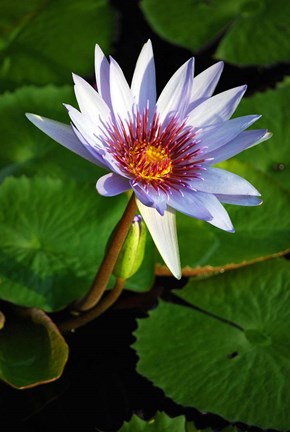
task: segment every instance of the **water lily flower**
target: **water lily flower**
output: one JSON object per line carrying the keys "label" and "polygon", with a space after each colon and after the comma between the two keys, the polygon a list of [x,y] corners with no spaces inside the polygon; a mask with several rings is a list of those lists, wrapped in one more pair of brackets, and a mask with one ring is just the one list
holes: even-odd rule
{"label": "water lily flower", "polygon": [[160,96],[156,100],[155,68],[151,42],[147,41],[138,58],[131,85],[129,86],[120,67],[112,57],[109,62],[97,44],[95,51],[95,66],[97,91],[79,76],[73,75],[75,93],[80,110],[65,104],[72,124],[67,125],[37,115],[27,114],[28,118],[40,129],[56,141],[89,161],[110,171],[97,181],[97,191],[103,196],[114,196],[131,189],[135,194],[139,210],[163,259],[175,277],[180,278],[181,274],[176,228],[175,211],[179,211],[187,215],[207,222],[223,230],[233,232],[234,228],[227,212],[221,203],[251,206],[261,204],[259,192],[248,182],[239,176],[211,165],[225,160],[252,146],[269,138],[270,134],[265,129],[244,131],[261,116],[251,115],[230,119],[246,90],[244,85],[212,96],[223,69],[223,62],[218,62],[194,78],[194,58],[189,60],[179,68],[166,85]]}

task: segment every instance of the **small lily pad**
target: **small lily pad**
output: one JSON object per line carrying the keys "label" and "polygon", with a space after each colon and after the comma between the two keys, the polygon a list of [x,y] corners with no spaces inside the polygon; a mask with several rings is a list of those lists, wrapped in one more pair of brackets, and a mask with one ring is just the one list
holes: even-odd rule
{"label": "small lily pad", "polygon": [[14,387],[22,389],[50,382],[56,380],[62,373],[68,358],[68,347],[64,339],[57,328],[46,314],[39,310],[34,309],[30,311],[30,318],[14,318],[16,319],[9,318],[4,328],[0,333],[0,379]]}
{"label": "small lily pad", "polygon": [[199,280],[192,279],[184,289],[175,293],[187,303],[180,305],[161,302],[160,306],[150,313],[149,318],[140,320],[138,329],[135,334],[138,341],[134,345],[140,358],[137,370],[164,390],[166,394],[179,404],[206,412],[216,413],[230,421],[237,421],[267,429],[288,430],[290,422],[290,411],[284,408],[290,404],[289,388],[290,384],[290,341],[289,337],[290,315],[290,263],[283,259],[279,259],[251,266],[212,277]]}

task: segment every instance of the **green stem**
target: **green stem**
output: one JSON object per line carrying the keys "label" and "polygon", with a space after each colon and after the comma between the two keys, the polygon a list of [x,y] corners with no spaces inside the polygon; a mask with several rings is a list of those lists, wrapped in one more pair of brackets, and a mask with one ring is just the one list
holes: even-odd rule
{"label": "green stem", "polygon": [[137,208],[134,193],[130,199],[123,215],[117,226],[112,240],[109,245],[100,267],[97,273],[90,290],[85,297],[74,304],[74,311],[86,311],[94,307],[99,302],[107,287],[111,275],[120,252],[129,230]]}
{"label": "green stem", "polygon": [[108,293],[97,305],[88,311],[81,315],[73,317],[59,324],[58,327],[61,332],[66,332],[80,327],[95,319],[96,318],[106,311],[109,307],[115,303],[121,294],[125,284],[126,279],[117,278],[114,288],[110,291]]}

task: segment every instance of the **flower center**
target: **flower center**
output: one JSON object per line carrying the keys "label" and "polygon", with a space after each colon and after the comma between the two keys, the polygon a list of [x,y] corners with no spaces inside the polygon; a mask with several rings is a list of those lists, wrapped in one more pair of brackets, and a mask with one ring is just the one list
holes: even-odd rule
{"label": "flower center", "polygon": [[145,142],[136,142],[130,154],[130,170],[133,175],[145,180],[157,180],[161,181],[165,179],[172,169],[172,163],[169,155],[167,151],[159,145],[149,144]]}
{"label": "flower center", "polygon": [[194,178],[200,178],[201,167],[204,161],[201,155],[203,150],[198,148],[195,133],[191,126],[186,126],[186,122],[180,122],[177,116],[174,116],[165,126],[160,123],[158,114],[155,113],[149,123],[149,113],[147,109],[143,114],[137,112],[130,121],[124,122],[120,119],[115,123],[108,124],[103,132],[104,145],[117,163],[122,171],[126,173],[136,184],[140,183],[144,188],[151,186],[167,193],[171,190],[180,190],[181,187],[187,187],[189,182]]}

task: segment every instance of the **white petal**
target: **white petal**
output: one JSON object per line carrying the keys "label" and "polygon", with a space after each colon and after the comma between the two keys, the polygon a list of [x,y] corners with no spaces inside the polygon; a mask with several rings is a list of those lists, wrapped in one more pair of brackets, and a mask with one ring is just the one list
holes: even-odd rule
{"label": "white petal", "polygon": [[95,148],[101,149],[103,146],[101,142],[98,138],[100,131],[98,132],[97,121],[93,122],[83,114],[73,107],[65,103],[65,106],[72,121],[76,127],[90,145]]}
{"label": "white petal", "polygon": [[78,130],[74,125],[75,124],[71,123],[71,126],[75,134],[80,141],[84,146],[93,156],[96,160],[96,164],[101,167],[107,169],[108,169],[108,164],[106,164],[106,162],[103,157],[103,152],[102,152],[97,149],[96,149],[89,144],[84,137]]}
{"label": "white petal", "polygon": [[206,158],[212,158],[211,164],[215,164],[228,159],[243,151],[264,141],[270,138],[273,135],[266,130],[262,129],[260,130],[251,130],[243,132],[234,139],[226,144],[210,152],[206,153]]}
{"label": "white petal", "polygon": [[104,196],[114,196],[119,195],[119,194],[129,190],[131,188],[128,179],[122,177],[117,174],[113,173],[109,173],[101,177],[97,182],[96,186],[98,193]]}
{"label": "white petal", "polygon": [[235,195],[249,195],[260,196],[260,194],[248,181],[241,177],[235,174],[225,170],[218,168],[209,168],[201,174],[203,179],[193,179],[190,185],[200,191],[212,194]]}
{"label": "white petal", "polygon": [[112,105],[115,116],[117,120],[119,116],[122,121],[130,119],[132,115],[133,109],[133,98],[132,93],[121,69],[117,62],[112,58],[109,59],[111,60],[110,67],[110,89]]}
{"label": "white petal", "polygon": [[101,116],[102,122],[107,122],[110,117],[110,110],[99,94],[94,90],[92,86],[88,84],[85,80],[78,76],[73,73],[73,77],[75,84],[75,92],[79,107],[82,113],[86,116],[91,119],[92,122],[97,121],[99,124],[99,120]]}
{"label": "white petal", "polygon": [[112,109],[110,91],[110,74],[109,70],[110,68],[109,63],[103,52],[99,46],[100,45],[95,45],[95,71],[97,87],[99,93],[110,109]]}
{"label": "white petal", "polygon": [[171,112],[173,115],[178,114],[179,118],[182,119],[188,110],[188,106],[190,98],[190,93],[192,86],[194,70],[194,59],[192,58],[180,67],[171,78],[163,90],[157,102],[157,109],[160,116],[160,122],[162,123]]}
{"label": "white petal", "polygon": [[72,129],[72,127],[68,125],[43,117],[33,114],[27,113],[26,115],[29,120],[37,127],[53,139],[65,147],[93,163],[98,165],[98,161],[93,156],[83,145],[76,136]]}
{"label": "white petal", "polygon": [[194,78],[193,83],[191,94],[191,100],[193,101],[197,99],[210,97],[213,93],[220,78],[224,66],[223,62],[219,62],[208,68]]}
{"label": "white petal", "polygon": [[139,111],[142,113],[146,110],[148,101],[149,101],[149,114],[152,115],[155,109],[156,99],[156,87],[155,68],[154,59],[151,41],[149,40],[143,47],[137,61],[132,81],[131,88],[132,93],[135,100],[139,107]]}
{"label": "white petal", "polygon": [[213,217],[213,219],[207,221],[207,222],[216,227],[229,232],[233,232],[235,231],[229,216],[227,212],[220,202],[219,201],[214,195],[211,195],[211,199],[207,201],[206,206],[209,211]]}
{"label": "white petal", "polygon": [[228,120],[234,112],[246,90],[247,86],[239,86],[241,87],[234,88],[216,95],[208,99],[199,105],[189,114],[187,122],[197,128]]}
{"label": "white petal", "polygon": [[177,279],[181,279],[181,270],[177,237],[176,228],[176,219],[174,210],[170,208],[166,210],[163,216],[160,215],[155,208],[148,207],[144,205],[137,199],[137,204],[140,212],[146,224],[156,246],[165,263],[173,274]]}
{"label": "white petal", "polygon": [[220,147],[223,146],[235,138],[244,130],[249,127],[261,117],[260,115],[250,115],[236,118],[201,129],[200,132],[197,132],[197,138],[200,142],[199,147],[207,147],[206,151],[203,152],[203,155],[207,155],[207,153],[211,152]]}
{"label": "white petal", "polygon": [[227,204],[230,204],[242,206],[257,206],[263,203],[263,200],[256,196],[242,195],[227,195],[217,194],[216,196],[219,200],[220,201]]}

